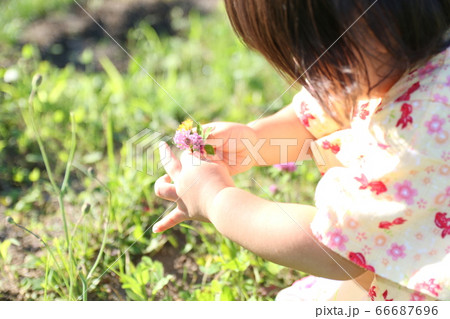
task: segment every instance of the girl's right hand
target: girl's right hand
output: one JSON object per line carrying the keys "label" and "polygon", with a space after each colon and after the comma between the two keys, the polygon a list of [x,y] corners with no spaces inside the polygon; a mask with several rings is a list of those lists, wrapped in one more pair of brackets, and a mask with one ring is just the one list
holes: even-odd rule
{"label": "girl's right hand", "polygon": [[212,144],[215,150],[215,155],[208,155],[207,158],[215,162],[222,162],[228,169],[230,174],[233,175],[246,171],[255,166],[256,160],[250,150],[257,150],[257,147],[252,148],[258,143],[258,138],[254,129],[244,124],[229,122],[214,122],[202,126],[205,129],[211,127],[213,128],[207,139],[206,144]]}

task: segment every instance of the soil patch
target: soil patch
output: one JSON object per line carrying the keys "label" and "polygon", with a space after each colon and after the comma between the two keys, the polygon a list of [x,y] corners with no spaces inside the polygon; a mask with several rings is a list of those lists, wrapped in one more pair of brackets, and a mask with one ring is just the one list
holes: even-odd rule
{"label": "soil patch", "polygon": [[[85,49],[91,49],[94,54],[94,61],[95,69],[101,69],[97,59],[102,56],[107,56],[119,70],[126,70],[129,58],[118,45],[111,40],[104,30],[121,45],[124,47],[128,30],[144,20],[148,22],[159,34],[173,35],[177,32],[172,26],[172,19],[182,16],[186,16],[192,9],[204,14],[209,13],[216,8],[218,0],[178,0],[174,1],[152,0],[105,0],[97,6],[83,6],[90,16],[75,3],[68,12],[51,14],[30,24],[21,37],[21,44],[29,43],[37,45],[43,59],[49,61],[59,67],[63,67],[70,63],[74,63],[79,69],[84,67],[80,60],[81,55]],[[174,15],[174,9],[178,14]]]}

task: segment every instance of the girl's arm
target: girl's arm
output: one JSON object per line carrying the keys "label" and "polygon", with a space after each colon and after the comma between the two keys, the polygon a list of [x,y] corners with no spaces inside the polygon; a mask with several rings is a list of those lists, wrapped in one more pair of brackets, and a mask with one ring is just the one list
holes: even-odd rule
{"label": "girl's arm", "polygon": [[[298,157],[306,140],[310,139],[315,139],[313,135],[302,125],[298,118],[294,109],[294,105],[290,104],[273,115],[254,121],[248,124],[255,132],[259,140],[266,139],[260,150],[260,154],[268,165],[290,162],[301,161],[305,159]],[[286,155],[283,153],[287,151]]]}
{"label": "girl's arm", "polygon": [[282,163],[306,160],[305,156],[299,157],[299,155],[307,155],[308,148],[303,146],[309,146],[309,139],[315,139],[310,132],[302,125],[295,112],[293,103],[273,115],[252,122],[247,125],[243,124],[226,122],[215,122],[204,125],[205,129],[209,127],[214,128],[208,138],[207,143],[215,146],[217,155],[213,160],[220,162],[226,166],[232,175],[245,171],[254,166],[264,166]]}
{"label": "girl's arm", "polygon": [[[164,231],[186,220],[192,219],[212,222],[220,233],[260,256],[277,263],[319,276],[340,280],[353,279],[367,272],[350,261],[333,252],[315,240],[309,228],[315,212],[315,207],[305,205],[276,203],[258,197],[235,187],[232,179],[227,169],[224,165],[206,161],[201,161],[189,152],[182,152],[180,161],[171,151],[167,144],[161,143],[160,150],[162,161],[167,174],[159,178],[155,184],[155,192],[158,196],[177,203],[177,207],[166,215],[154,225],[153,231],[158,232]],[[371,281],[367,281],[363,287],[367,289]]]}
{"label": "girl's arm", "polygon": [[[209,220],[213,223],[220,233],[258,255],[266,259],[282,265],[303,271],[313,275],[339,280],[345,280],[355,278],[367,272],[350,261],[342,257],[317,241],[310,230],[310,224],[315,213],[315,207],[296,204],[277,203],[265,200],[235,187],[227,187],[216,194],[205,209],[208,213]],[[366,289],[370,282],[364,284]]]}

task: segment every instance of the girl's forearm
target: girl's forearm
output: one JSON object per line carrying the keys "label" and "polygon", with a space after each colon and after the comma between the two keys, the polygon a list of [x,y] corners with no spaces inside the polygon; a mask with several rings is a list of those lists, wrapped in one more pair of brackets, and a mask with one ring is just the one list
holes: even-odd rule
{"label": "girl's forearm", "polygon": [[229,187],[222,190],[210,200],[208,211],[209,219],[223,235],[260,256],[273,262],[318,276],[340,280],[344,280],[354,278],[364,273],[364,270],[348,260],[335,253],[314,239],[310,229],[310,224],[315,213],[315,207],[295,204],[285,204],[272,202],[262,199],[243,190],[233,187]]}
{"label": "girl's forearm", "polygon": [[299,158],[305,140],[314,138],[310,132],[303,126],[297,117],[293,105],[289,105],[273,115],[254,121],[247,124],[255,130],[259,140],[264,139],[265,141],[260,150],[259,153],[267,165],[271,165],[286,162],[294,162],[298,160],[303,160],[303,158]]}

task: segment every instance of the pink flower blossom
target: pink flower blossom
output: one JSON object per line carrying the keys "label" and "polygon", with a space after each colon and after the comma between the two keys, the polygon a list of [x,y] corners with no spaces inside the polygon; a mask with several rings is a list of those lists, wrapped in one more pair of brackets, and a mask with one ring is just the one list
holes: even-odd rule
{"label": "pink flower blossom", "polygon": [[434,114],[431,119],[430,121],[425,122],[425,126],[428,128],[427,133],[431,135],[435,133],[439,133],[442,129],[443,123],[444,125],[445,120],[444,118],[440,118],[438,115]]}
{"label": "pink flower blossom", "polygon": [[293,162],[288,162],[290,163],[277,164],[273,165],[273,166],[281,171],[293,172],[296,171],[297,167],[295,163]]}
{"label": "pink flower blossom", "polygon": [[365,255],[370,255],[372,248],[366,245],[365,245],[362,250]]}
{"label": "pink flower blossom", "polygon": [[367,237],[365,233],[366,232],[358,232],[356,239],[359,241],[361,241],[367,239]]}
{"label": "pink flower blossom", "polygon": [[181,130],[177,130],[174,137],[174,141],[178,148],[182,150],[185,150],[190,149],[193,153],[193,151],[197,151],[201,153],[203,153],[204,149],[204,142],[202,138],[198,133],[194,132],[191,131],[193,130],[179,129]]}
{"label": "pink flower blossom", "polygon": [[275,194],[278,190],[278,188],[276,184],[271,184],[269,187],[269,191],[273,194]]}
{"label": "pink flower blossom", "polygon": [[406,180],[402,183],[395,183],[394,187],[397,191],[396,195],[395,193],[395,198],[398,200],[405,200],[408,205],[414,204],[414,198],[418,193],[416,189],[412,188],[411,182],[407,180]]}
{"label": "pink flower blossom", "polygon": [[442,290],[442,286],[440,284],[436,283],[434,278],[430,279],[429,278],[428,282],[423,282],[415,285],[415,289],[418,290],[423,289],[428,291],[432,294],[437,297],[439,295],[439,291]]}
{"label": "pink flower blossom", "polygon": [[337,248],[342,251],[345,251],[346,247],[345,248],[345,244],[348,240],[348,238],[347,236],[342,234],[342,230],[341,229],[337,229],[333,232],[326,233],[329,238],[329,246],[332,248]]}
{"label": "pink flower blossom", "polygon": [[427,203],[428,202],[423,199],[420,199],[417,203],[417,204],[419,208],[424,209],[426,207]]}
{"label": "pink flower blossom", "polygon": [[387,254],[392,257],[392,258],[395,262],[398,258],[404,258],[406,255],[404,251],[406,249],[404,245],[399,245],[395,243],[394,242],[391,246],[391,247],[388,251],[387,249]]}
{"label": "pink flower blossom", "polygon": [[437,102],[445,104],[449,103],[448,102],[448,98],[445,96],[437,94],[434,94],[433,97],[434,101]]}
{"label": "pink flower blossom", "polygon": [[444,161],[446,161],[450,160],[450,152],[443,151],[441,157]]}

